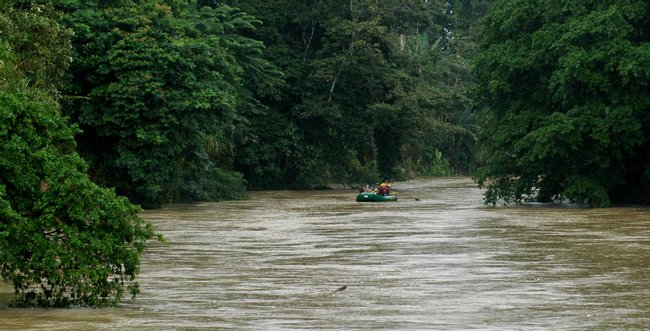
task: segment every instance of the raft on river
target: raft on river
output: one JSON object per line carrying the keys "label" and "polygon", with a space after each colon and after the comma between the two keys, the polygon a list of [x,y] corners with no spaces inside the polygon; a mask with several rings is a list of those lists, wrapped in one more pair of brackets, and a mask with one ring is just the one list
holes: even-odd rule
{"label": "raft on river", "polygon": [[356,200],[358,202],[378,202],[397,201],[397,197],[392,195],[383,195],[372,192],[362,192],[357,195]]}

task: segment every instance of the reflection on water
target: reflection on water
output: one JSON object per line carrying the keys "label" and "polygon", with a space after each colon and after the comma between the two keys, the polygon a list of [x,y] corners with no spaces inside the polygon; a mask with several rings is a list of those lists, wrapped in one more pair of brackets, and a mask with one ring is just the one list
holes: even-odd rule
{"label": "reflection on water", "polygon": [[[648,208],[580,209],[538,205],[522,207],[490,207],[482,205],[481,193],[468,178],[452,178],[394,184],[406,194],[396,203],[357,203],[351,190],[254,192],[250,201],[179,205],[143,213],[166,236],[168,244],[153,243],[142,257],[142,269],[139,279],[142,292],[135,303],[127,302],[114,309],[73,309],[69,310],[7,309],[8,295],[0,295],[0,329],[144,329],[415,329],[650,329],[650,274],[648,260],[650,249],[650,217]],[[346,290],[334,292],[345,284]]]}

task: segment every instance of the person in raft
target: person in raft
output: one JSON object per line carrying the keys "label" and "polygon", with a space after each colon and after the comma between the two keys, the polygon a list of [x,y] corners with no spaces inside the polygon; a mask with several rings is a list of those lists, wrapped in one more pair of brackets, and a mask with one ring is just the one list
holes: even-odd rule
{"label": "person in raft", "polygon": [[391,187],[389,182],[388,179],[384,178],[384,179],[380,185],[379,188],[378,193],[385,196],[390,194],[390,189]]}

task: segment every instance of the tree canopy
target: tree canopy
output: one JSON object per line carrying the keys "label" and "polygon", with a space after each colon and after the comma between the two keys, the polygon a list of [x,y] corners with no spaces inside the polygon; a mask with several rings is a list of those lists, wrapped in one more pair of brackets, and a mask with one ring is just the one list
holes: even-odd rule
{"label": "tree canopy", "polygon": [[479,184],[487,186],[486,201],[494,203],[500,199],[507,201],[535,200],[540,201],[568,200],[602,206],[624,202],[650,202],[650,153],[647,147],[650,136],[650,4],[646,1],[559,1],[507,0],[498,2],[485,18],[478,38],[480,49],[475,59],[475,72],[485,120],[482,134],[488,160],[476,177]]}

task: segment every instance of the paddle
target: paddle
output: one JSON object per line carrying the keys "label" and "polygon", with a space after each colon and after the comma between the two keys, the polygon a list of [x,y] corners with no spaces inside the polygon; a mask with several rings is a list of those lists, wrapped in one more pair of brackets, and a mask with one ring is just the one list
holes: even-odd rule
{"label": "paddle", "polygon": [[406,196],[410,198],[412,198],[417,201],[420,201],[420,199],[416,197],[414,197],[404,193],[405,192],[394,190],[393,191],[401,194]]}

